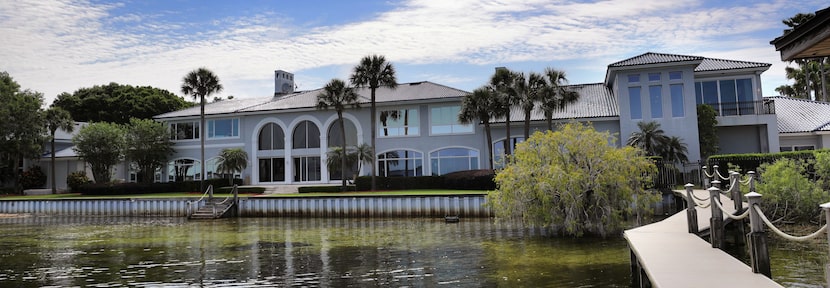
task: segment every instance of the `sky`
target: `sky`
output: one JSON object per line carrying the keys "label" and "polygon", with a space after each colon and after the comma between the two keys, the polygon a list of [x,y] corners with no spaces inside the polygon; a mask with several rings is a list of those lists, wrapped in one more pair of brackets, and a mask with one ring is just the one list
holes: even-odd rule
{"label": "sky", "polygon": [[334,78],[346,79],[362,57],[374,54],[384,55],[395,67],[399,83],[429,81],[468,91],[486,84],[496,66],[524,72],[543,71],[547,66],[565,70],[572,85],[603,82],[609,64],[648,52],[678,54],[767,63],[773,66],[761,76],[764,96],[776,95],[774,88],[787,83],[780,55],[769,42],[780,35],[786,27],[780,21],[799,13],[811,13],[827,7],[827,0],[697,1],[639,0],[575,1],[500,0],[398,0],[338,1],[306,0],[293,1],[129,0],[123,1],[19,0],[0,2],[0,71],[6,71],[24,88],[43,93],[47,106],[61,93],[111,83],[158,87],[180,95],[182,77],[201,66],[213,70],[225,89],[214,96],[242,98],[272,96],[274,91],[274,70],[293,72],[298,90],[318,89]]}

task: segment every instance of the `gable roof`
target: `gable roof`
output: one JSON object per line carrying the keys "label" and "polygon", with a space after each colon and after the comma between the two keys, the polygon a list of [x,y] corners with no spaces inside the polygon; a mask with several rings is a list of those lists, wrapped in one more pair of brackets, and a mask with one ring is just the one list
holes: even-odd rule
{"label": "gable roof", "polygon": [[[302,91],[275,97],[263,97],[227,100],[211,103],[205,105],[205,115],[218,115],[234,113],[251,113],[263,111],[271,111],[297,109],[311,109],[315,107],[317,99],[317,95],[321,93],[323,89],[313,89],[315,90]],[[427,81],[420,82],[401,83],[394,89],[383,87],[376,89],[376,99],[378,103],[459,98],[470,93],[465,91]],[[200,106],[195,106],[183,110],[175,111],[155,116],[156,119],[164,119],[196,116],[200,116]],[[363,104],[370,103],[371,91],[367,88],[356,88],[359,98],[359,102]]]}
{"label": "gable roof", "polygon": [[613,85],[615,71],[624,70],[627,68],[634,68],[638,66],[663,66],[683,64],[695,65],[694,72],[709,72],[730,70],[751,69],[767,70],[772,64],[766,63],[710,58],[699,56],[672,54],[648,52],[643,54],[610,64],[608,67],[606,75],[606,85]]}
{"label": "gable roof", "polygon": [[636,66],[654,64],[659,64],[679,62],[698,61],[705,59],[699,56],[682,55],[648,52],[643,54],[610,64],[609,67],[617,67]]}
{"label": "gable roof", "polygon": [[775,103],[778,128],[778,133],[802,133],[807,132],[830,131],[830,103],[813,101],[809,100],[794,98],[777,96],[775,97],[767,97],[767,99],[773,99]]}
{"label": "gable roof", "polygon": [[[568,85],[567,87],[579,93],[579,97],[575,103],[570,104],[563,108],[555,110],[552,117],[553,120],[582,119],[587,119],[609,117],[618,117],[619,114],[616,96],[612,93],[611,89],[602,83],[594,83],[590,84]],[[524,113],[520,107],[514,106],[511,110],[511,121],[524,121]],[[531,121],[542,121],[546,120],[544,113],[538,104],[532,112],[531,117]],[[493,120],[493,123],[503,123],[505,119],[502,118]]]}

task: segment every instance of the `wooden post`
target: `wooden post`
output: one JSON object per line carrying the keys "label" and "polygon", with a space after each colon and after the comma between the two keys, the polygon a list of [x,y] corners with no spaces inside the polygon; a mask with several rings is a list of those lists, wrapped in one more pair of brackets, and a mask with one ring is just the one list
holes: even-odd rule
{"label": "wooden post", "polygon": [[239,203],[238,192],[238,187],[235,183],[232,190],[233,192],[233,206],[232,211],[235,217],[239,217],[240,215]]}
{"label": "wooden post", "polygon": [[[715,187],[719,189],[721,188],[721,183],[717,178],[711,182],[712,184],[711,188],[712,187]],[[720,177],[716,175],[714,175],[717,177]]]}
{"label": "wooden post", "polygon": [[732,191],[731,195],[730,195],[733,201],[735,210],[736,212],[740,213],[743,208],[742,195],[741,190],[740,177],[740,173],[733,171],[730,176],[732,178],[730,183],[734,183],[735,187],[730,187],[730,191]]}
{"label": "wooden post", "polygon": [[720,201],[720,189],[717,187],[711,187],[707,190],[710,192],[710,206],[711,210],[710,227],[710,241],[713,248],[718,248],[722,249],[724,246],[724,238],[723,215],[721,210],[715,201]]}
{"label": "wooden post", "polygon": [[[820,206],[825,213],[825,218],[826,224],[830,222],[830,202],[820,205]],[[830,263],[829,263],[825,265],[825,276],[828,287],[830,287]],[[830,248],[830,229],[829,229],[824,232],[827,234],[828,244]]]}
{"label": "wooden post", "polygon": [[694,185],[689,183],[684,186],[686,189],[686,200],[687,210],[686,208],[688,227],[688,232],[696,234],[700,231],[699,230],[696,205],[693,198],[694,197],[693,193],[693,189]]}
{"label": "wooden post", "polygon": [[756,210],[755,207],[760,205],[762,195],[753,191],[744,195],[748,198],[750,213],[750,223],[751,231],[748,235],[751,266],[754,273],[759,273],[771,278],[770,262],[764,228],[764,224],[759,214]]}
{"label": "wooden post", "polygon": [[703,186],[705,188],[709,186],[711,180],[709,176],[708,177],[708,172],[707,165],[706,167],[705,165],[700,168],[703,170],[704,177]]}
{"label": "wooden post", "polygon": [[640,276],[640,265],[635,253],[631,249],[630,251],[630,255],[631,283],[631,287],[641,287]]}
{"label": "wooden post", "polygon": [[749,171],[747,172],[749,179],[750,177],[749,184],[749,192],[756,192],[755,187],[756,177],[756,173],[753,171]]}

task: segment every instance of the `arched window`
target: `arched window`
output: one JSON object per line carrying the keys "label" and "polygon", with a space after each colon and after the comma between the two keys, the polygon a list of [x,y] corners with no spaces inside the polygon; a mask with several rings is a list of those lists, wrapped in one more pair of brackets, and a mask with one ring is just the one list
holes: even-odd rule
{"label": "arched window", "polygon": [[[502,139],[492,143],[493,150],[494,159],[493,157],[494,165],[493,169],[499,169],[504,167],[505,152],[505,145],[506,139]],[[519,136],[517,137],[512,137],[511,140],[512,148],[511,152],[515,151],[515,148],[518,143],[524,142],[524,136]]]}
{"label": "arched window", "polygon": [[293,132],[293,143],[292,148],[296,149],[313,148],[320,148],[320,133],[318,128],[315,124],[310,121],[305,120],[307,121],[303,121],[296,126]]}
{"label": "arched window", "polygon": [[[328,130],[327,137],[327,142],[328,147],[343,147],[342,140],[342,136],[340,126],[340,119],[334,121]],[[346,146],[357,146],[357,130],[355,126],[351,121],[345,120],[344,124],[346,139]]]}
{"label": "arched window", "polygon": [[430,158],[432,171],[432,175],[442,175],[457,171],[472,170],[479,169],[479,152],[475,150],[464,148],[448,148],[435,151],[430,153]]}
{"label": "arched window", "polygon": [[168,181],[186,181],[201,180],[201,169],[200,162],[196,160],[192,159],[179,159],[168,162]]}
{"label": "arched window", "polygon": [[377,156],[378,164],[378,175],[387,177],[404,176],[423,176],[423,154],[419,152],[408,150],[396,150],[382,153]]}
{"label": "arched window", "polygon": [[279,150],[284,149],[284,132],[280,126],[274,123],[267,123],[260,131],[258,143],[258,150]]}

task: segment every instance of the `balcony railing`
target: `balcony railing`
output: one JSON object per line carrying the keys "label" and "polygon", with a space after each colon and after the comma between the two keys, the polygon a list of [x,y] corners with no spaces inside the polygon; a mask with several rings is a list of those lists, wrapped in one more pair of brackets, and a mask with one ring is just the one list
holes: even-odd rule
{"label": "balcony railing", "polygon": [[756,101],[734,102],[708,103],[706,104],[713,107],[718,114],[718,116],[731,116],[754,115],[758,115],[775,114],[775,108],[774,101],[770,99],[766,100]]}

